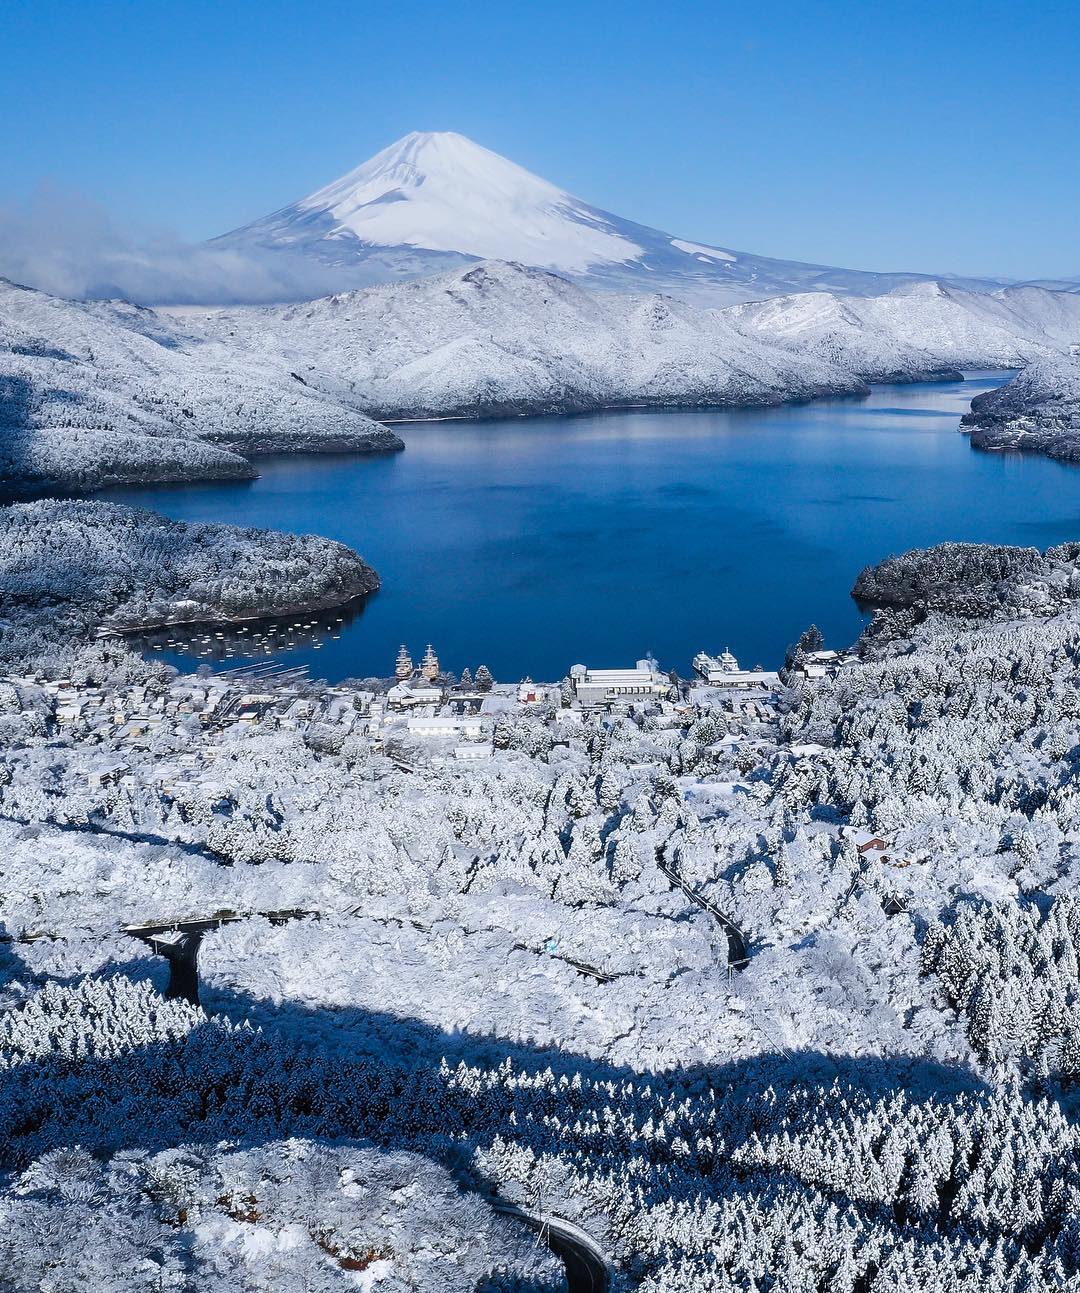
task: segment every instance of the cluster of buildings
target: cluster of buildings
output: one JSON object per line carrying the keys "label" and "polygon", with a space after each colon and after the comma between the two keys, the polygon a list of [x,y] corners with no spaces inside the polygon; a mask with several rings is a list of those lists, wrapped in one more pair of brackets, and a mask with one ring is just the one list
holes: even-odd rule
{"label": "cluster of buildings", "polygon": [[829,650],[817,650],[800,653],[800,657],[793,663],[791,671],[793,675],[808,681],[819,681],[836,676],[841,670],[854,664],[857,660],[853,656]]}
{"label": "cluster of buildings", "polygon": [[194,720],[197,730],[222,730],[235,724],[254,726],[272,716],[282,728],[305,729],[316,723],[332,725],[349,733],[358,723],[361,708],[353,689],[323,686],[313,688],[304,669],[268,669],[233,670],[205,677],[181,676],[168,688],[147,684],[101,686],[30,677],[3,680],[17,687],[32,688],[53,702],[53,716],[58,728],[77,731],[81,738],[146,749],[161,735],[176,734]]}
{"label": "cluster of buildings", "polygon": [[[404,646],[397,657],[394,680],[384,692],[312,683],[305,668],[290,668],[270,662],[201,676],[179,676],[171,685],[143,684],[104,686],[33,677],[7,679],[17,697],[22,688],[44,700],[58,729],[101,749],[101,758],[85,772],[90,789],[134,784],[133,765],[142,764],[146,779],[168,793],[190,784],[212,793],[216,785],[213,767],[225,731],[257,726],[296,731],[308,738],[317,730],[329,742],[354,736],[403,763],[410,750],[426,747],[430,761],[478,762],[491,756],[495,729],[501,718],[541,711],[559,728],[592,712],[645,712],[663,726],[689,721],[700,706],[725,717],[730,731],[747,733],[775,718],[779,678],[775,672],[742,669],[729,651],[713,656],[701,651],[693,660],[697,680],[684,681],[664,672],[650,655],[626,669],[573,666],[562,684],[538,683],[527,677],[518,685],[496,684],[486,668],[456,684],[441,672],[435,649],[429,645],[417,667]],[[807,652],[799,665],[807,678],[825,677],[843,667],[844,659],[835,652]],[[160,754],[174,735],[177,754]]]}
{"label": "cluster of buildings", "polygon": [[[94,791],[109,785],[135,786],[137,780],[132,768],[141,767],[139,780],[169,792],[193,785],[210,794],[217,788],[212,769],[225,731],[266,725],[308,733],[315,725],[346,735],[367,730],[365,694],[343,687],[312,686],[304,669],[280,669],[264,666],[205,676],[180,676],[168,687],[152,684],[110,685],[80,684],[69,679],[51,680],[33,675],[4,679],[18,708],[40,709],[42,701],[60,733],[76,737],[81,745],[100,747],[101,757],[86,769],[87,786]],[[170,748],[169,737],[181,753],[161,755],[152,752]]]}

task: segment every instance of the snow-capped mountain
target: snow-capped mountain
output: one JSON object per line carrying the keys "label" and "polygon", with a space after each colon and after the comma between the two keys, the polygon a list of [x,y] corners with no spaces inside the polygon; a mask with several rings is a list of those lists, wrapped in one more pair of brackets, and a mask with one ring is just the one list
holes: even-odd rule
{"label": "snow-capped mountain", "polygon": [[415,277],[486,259],[509,260],[558,272],[586,285],[637,291],[661,291],[703,304],[718,305],[799,291],[824,290],[873,296],[930,275],[854,271],[763,257],[673,236],[596,207],[457,133],[412,133],[315,193],[214,241],[217,245],[300,254],[340,269],[342,289]]}

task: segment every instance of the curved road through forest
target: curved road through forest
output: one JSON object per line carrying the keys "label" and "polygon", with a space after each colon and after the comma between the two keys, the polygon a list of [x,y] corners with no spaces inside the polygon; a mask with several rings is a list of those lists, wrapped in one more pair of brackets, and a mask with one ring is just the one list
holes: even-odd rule
{"label": "curved road through forest", "polygon": [[741,930],[713,903],[690,887],[673,867],[663,858],[663,846],[657,846],[655,852],[657,864],[660,870],[671,883],[681,890],[690,901],[713,917],[726,935],[728,947],[728,965],[731,970],[743,970],[749,961],[746,939]]}
{"label": "curved road through forest", "polygon": [[562,1218],[549,1215],[541,1219],[513,1204],[496,1199],[490,1201],[494,1211],[515,1218],[539,1234],[552,1253],[563,1261],[566,1270],[568,1293],[609,1293],[611,1285],[611,1267],[604,1253],[592,1238],[583,1230]]}

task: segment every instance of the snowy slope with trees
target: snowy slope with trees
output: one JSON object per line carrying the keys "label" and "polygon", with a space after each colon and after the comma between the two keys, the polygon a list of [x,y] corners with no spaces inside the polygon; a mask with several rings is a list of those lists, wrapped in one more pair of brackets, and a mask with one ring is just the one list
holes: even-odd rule
{"label": "snowy slope with trees", "polygon": [[274,452],[376,451],[402,448],[398,436],[371,421],[350,401],[312,389],[277,357],[240,356],[229,345],[187,335],[181,326],[125,302],[73,303],[0,280],[0,486],[7,495],[50,487],[84,491],[115,483],[254,476],[249,455]]}
{"label": "snowy slope with trees", "polygon": [[866,381],[903,381],[955,377],[959,368],[1011,368],[1067,350],[1071,340],[1080,341],[1080,295],[1031,289],[985,295],[933,282],[908,285],[878,297],[843,297],[824,292],[772,299],[718,311],[700,310],[667,297],[590,292],[561,277],[514,263],[488,262],[433,277],[299,304],[189,316],[185,321],[207,337],[226,338],[263,360],[280,355],[314,386],[332,374],[331,394],[342,390],[376,417],[411,418],[542,413],[635,405],[764,404],[863,389]]}
{"label": "snowy slope with trees", "polygon": [[490,262],[427,279],[337,296],[303,304],[219,313],[189,320],[209,337],[226,337],[259,360],[282,355],[314,387],[321,372],[331,371],[350,396],[376,417],[417,418],[562,412],[624,406],[769,404],[866,389],[858,375],[817,358],[794,353],[761,337],[750,337],[721,314],[698,310],[665,297],[590,292],[553,274],[511,263]]}
{"label": "snowy slope with trees", "polygon": [[154,1153],[123,1151],[103,1161],[82,1147],[44,1153],[0,1192],[0,1263],[17,1288],[51,1288],[52,1271],[63,1268],[66,1288],[105,1293],[128,1293],[135,1288],[197,1287],[205,1293],[281,1293],[285,1290],[335,1291],[377,1288],[425,1293],[560,1293],[565,1287],[562,1265],[521,1226],[494,1213],[482,1197],[462,1192],[449,1172],[417,1154],[346,1144],[331,1146],[301,1138],[252,1147],[190,1145]]}
{"label": "snowy slope with trees", "polygon": [[216,312],[155,313],[121,302],[76,303],[0,283],[0,472],[8,494],[53,487],[82,490],[125,481],[252,476],[251,455],[274,452],[373,451],[401,448],[401,439],[373,419],[514,415],[644,406],[759,405],[863,391],[871,380],[918,380],[953,376],[959,367],[1012,367],[1065,351],[1080,334],[1080,295],[1027,288],[986,295],[924,282],[869,299],[813,293],[711,312],[664,297],[590,291],[554,274],[512,263],[485,262],[436,276],[292,305]]}
{"label": "snowy slope with trees", "polygon": [[379,587],[378,575],[353,550],[327,539],[221,525],[187,525],[150,512],[100,502],[44,500],[0,508],[0,657],[9,665],[51,645],[76,645],[101,626],[120,630],[140,625],[227,620],[337,605]]}
{"label": "snowy slope with trees", "polygon": [[926,549],[916,549],[886,559],[861,571],[852,594],[870,606],[925,610],[929,607],[974,618],[993,619],[1010,610],[1018,618],[1029,604],[1044,613],[1063,607],[1078,591],[1075,581],[1076,544],[1065,544],[1042,553],[1038,549],[1001,545],[951,542]]}
{"label": "snowy slope with trees", "polygon": [[1003,387],[974,398],[970,411],[962,420],[962,426],[969,429],[973,445],[986,450],[1016,450],[1036,452],[1067,462],[1080,462],[1080,353],[1044,359],[1032,364]]}
{"label": "snowy slope with trees", "polygon": [[823,293],[803,294],[750,303],[725,311],[749,331],[859,372],[871,380],[905,380],[943,368],[1015,368],[1046,356],[1068,352],[1070,345],[1080,343],[1080,294],[1032,288],[1005,289],[992,293],[973,292],[938,282],[903,285],[883,295],[864,298]]}
{"label": "snowy slope with trees", "polygon": [[[827,1288],[842,1293],[1051,1293],[1080,1276],[1075,1082],[1080,1071],[1080,808],[1074,755],[1080,744],[1080,547],[1021,550],[955,545],[891,559],[859,582],[889,605],[837,676],[810,681],[790,670],[777,718],[730,742],[728,713],[705,699],[668,727],[646,713],[587,716],[557,744],[542,710],[504,722],[493,758],[482,766],[438,765],[414,749],[404,768],[361,745],[256,723],[215,734],[214,787],[164,794],[148,783],[88,785],[89,735],[57,725],[48,695],[28,685],[0,691],[7,747],[0,764],[0,844],[6,863],[0,923],[50,936],[0,945],[0,1152],[13,1177],[0,1201],[7,1264],[36,1277],[33,1224],[64,1233],[92,1208],[129,1256],[177,1252],[181,1270],[242,1271],[250,1283],[296,1268],[337,1288],[341,1253],[393,1251],[403,1263],[432,1248],[432,1213],[411,1210],[425,1181],[453,1236],[460,1217],[429,1164],[438,1162],[470,1190],[491,1190],[578,1221],[619,1264],[624,1285],[655,1293]],[[206,1013],[159,996],[162,963],[121,928],[226,908],[243,917],[204,938],[199,962]],[[549,1267],[524,1268],[479,1201],[464,1198],[479,1236],[476,1271],[502,1253],[510,1279],[547,1281]],[[750,957],[730,976],[725,931],[670,878],[737,918]],[[380,1218],[346,1188],[359,1138],[374,1196],[403,1181]],[[197,723],[162,738],[151,759],[179,758],[206,739]],[[257,913],[294,906],[311,914],[276,927]],[[305,1198],[321,1200],[334,1225],[323,1231]],[[791,661],[819,645],[809,633]]]}

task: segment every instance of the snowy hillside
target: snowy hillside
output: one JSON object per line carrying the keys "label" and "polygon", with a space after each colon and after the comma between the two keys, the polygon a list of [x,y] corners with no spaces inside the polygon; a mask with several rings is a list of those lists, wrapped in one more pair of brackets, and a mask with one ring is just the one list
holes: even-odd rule
{"label": "snowy hillside", "polygon": [[399,418],[539,413],[634,405],[760,404],[860,389],[864,382],[923,380],[954,375],[959,368],[1011,368],[1059,352],[1080,336],[1080,295],[1027,288],[985,295],[933,282],[904,286],[877,298],[808,293],[709,311],[663,296],[591,291],[561,276],[513,263],[493,261],[426,278],[298,304],[185,316],[186,326],[250,351],[257,362],[278,358],[314,385],[354,400],[374,417]]}
{"label": "snowy hillside", "polygon": [[969,368],[1016,368],[1040,357],[1067,350],[1071,343],[1080,343],[1080,295],[1035,288],[1006,289],[993,293],[977,293],[932,282],[903,286],[885,294],[869,298],[839,297],[831,293],[802,294],[733,307],[725,312],[747,330],[854,369],[875,380],[895,379],[932,367]]}
{"label": "snowy hillside", "polygon": [[338,605],[379,588],[379,575],[350,548],[325,538],[222,525],[188,525],[150,512],[95,500],[42,500],[0,508],[0,658],[8,663],[48,644],[78,643],[96,628],[226,620]]}
{"label": "snowy hillside", "polygon": [[[26,1288],[117,1288],[388,1290],[453,1293],[555,1293],[562,1275],[528,1236],[491,1216],[489,1191],[579,1225],[616,1272],[591,1287],[647,1292],[1064,1293],[1079,1279],[1080,1138],[1074,1101],[1080,1066],[1080,794],[1077,787],[1080,544],[1045,552],[958,545],[903,555],[870,572],[897,605],[825,678],[802,677],[796,665],[821,643],[808,632],[765,715],[718,689],[698,687],[688,700],[587,712],[554,704],[518,708],[482,762],[440,762],[417,746],[405,766],[355,734],[333,743],[311,729],[208,702],[208,681],[88,653],[62,685],[27,676],[0,682],[0,922],[13,941],[0,943],[0,1266]],[[202,1003],[164,999],[170,924],[203,913],[233,918],[204,934],[194,957]],[[101,703],[164,717],[153,736],[97,721]],[[749,955],[736,966],[718,911],[737,921]],[[167,936],[151,948],[124,927],[151,920]],[[319,696],[315,685],[288,694],[292,714]]]}
{"label": "snowy hillside", "polygon": [[294,204],[214,240],[213,246],[302,254],[340,269],[342,289],[427,275],[482,259],[503,259],[557,271],[589,285],[629,291],[660,291],[712,306],[803,290],[833,290],[843,293],[879,293],[929,275],[852,271],[759,256],[676,237],[597,208],[457,133],[414,131],[358,167]]}
{"label": "snowy hillside", "polygon": [[990,450],[1019,450],[1039,452],[1063,461],[1080,462],[1080,356],[1072,355],[1044,359],[1032,364],[1005,386],[979,396],[972,401],[971,411],[962,419],[962,425],[970,429],[972,444]]}
{"label": "snowy hillside", "polygon": [[865,388],[859,377],[817,357],[799,355],[760,336],[749,336],[721,313],[699,310],[668,298],[591,292],[551,273],[503,262],[487,262],[427,279],[369,289],[303,304],[212,314],[188,320],[206,336],[242,346],[259,364],[280,356],[314,388],[331,372],[351,398],[375,417],[413,418],[537,413],[628,406],[767,404]]}
{"label": "snowy hillside", "polygon": [[252,476],[251,455],[274,452],[375,451],[401,448],[401,439],[373,420],[550,413],[636,406],[762,405],[865,390],[866,381],[927,379],[954,374],[959,367],[1015,367],[1069,350],[1080,338],[1080,295],[1028,287],[982,294],[934,283],[911,284],[874,298],[808,293],[708,311],[665,296],[592,291],[551,272],[493,260],[427,277],[288,306],[156,313],[121,301],[75,303],[0,281],[0,474],[9,495],[45,488],[94,489],[110,483]]}
{"label": "snowy hillside", "polygon": [[394,433],[375,424],[346,399],[312,390],[276,356],[239,358],[229,343],[197,338],[154,313],[122,301],[77,303],[0,281],[0,480],[8,494],[50,486],[79,490],[120,482],[254,476],[248,455],[270,452],[373,451],[402,447]]}
{"label": "snowy hillside", "polygon": [[910,345],[869,324],[857,307],[869,303],[827,293],[805,293],[733,307],[725,313],[751,334],[764,337],[791,348],[796,353],[814,354],[831,363],[861,372],[868,380],[903,381],[945,373],[947,365],[927,349]]}

